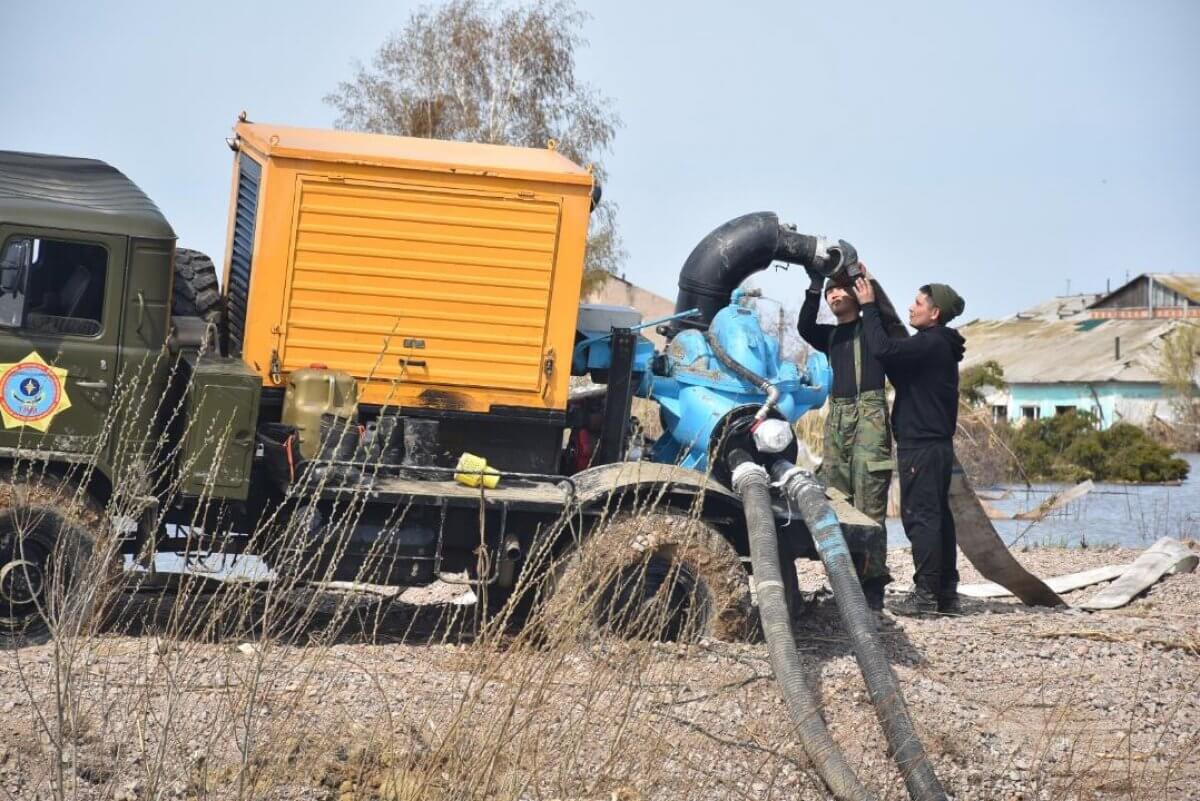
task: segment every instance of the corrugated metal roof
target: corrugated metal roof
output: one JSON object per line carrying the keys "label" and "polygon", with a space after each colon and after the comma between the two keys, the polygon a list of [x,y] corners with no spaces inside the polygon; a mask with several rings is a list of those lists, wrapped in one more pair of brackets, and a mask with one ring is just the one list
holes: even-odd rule
{"label": "corrugated metal roof", "polygon": [[[967,368],[993,359],[1003,366],[1006,381],[1011,383],[1120,382],[1158,382],[1155,369],[1159,361],[1163,337],[1185,322],[1164,319],[1124,320],[1115,319],[1098,321],[1074,319],[1061,321],[1011,319],[1000,321],[979,321],[958,329],[966,339],[966,354],[961,366]],[[1116,357],[1115,340],[1120,337],[1120,359]]]}
{"label": "corrugated metal roof", "polygon": [[418,138],[335,130],[309,129],[243,122],[236,125],[235,132],[250,146],[268,156],[349,163],[359,163],[468,173],[473,172],[591,186],[594,176],[555,150]]}
{"label": "corrugated metal roof", "polygon": [[0,221],[18,224],[155,238],[175,239],[175,233],[156,205],[123,173],[99,160],[7,151],[0,151]]}
{"label": "corrugated metal roof", "polygon": [[1157,282],[1186,297],[1191,301],[1200,304],[1200,273],[1151,273],[1151,277]]}

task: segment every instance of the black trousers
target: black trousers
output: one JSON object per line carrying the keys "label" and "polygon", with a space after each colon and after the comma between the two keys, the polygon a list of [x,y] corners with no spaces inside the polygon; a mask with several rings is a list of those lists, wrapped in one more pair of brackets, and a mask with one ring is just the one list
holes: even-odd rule
{"label": "black trousers", "polygon": [[956,567],[957,547],[954,521],[950,511],[948,495],[954,456],[952,442],[947,440],[917,443],[899,443],[897,448],[902,523],[911,545],[915,569],[914,584],[932,594],[942,598],[956,593],[959,576]]}

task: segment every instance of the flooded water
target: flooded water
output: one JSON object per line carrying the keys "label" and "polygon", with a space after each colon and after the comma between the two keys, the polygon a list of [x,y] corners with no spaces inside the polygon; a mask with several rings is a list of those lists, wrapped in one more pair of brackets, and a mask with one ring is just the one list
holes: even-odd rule
{"label": "flooded water", "polygon": [[[1011,546],[1095,547],[1100,546],[1146,547],[1161,536],[1200,539],[1200,454],[1182,454],[1192,467],[1188,477],[1180,486],[1136,485],[1096,483],[1094,490],[1081,499],[1053,512],[1041,521],[997,520],[993,521],[1002,539]],[[1062,484],[1037,484],[1028,490],[1023,484],[1010,484],[988,489],[1008,493],[1004,498],[986,501],[996,509],[1011,514],[1035,508],[1049,496],[1070,486]],[[888,547],[907,546],[908,542],[899,519],[888,519]]]}

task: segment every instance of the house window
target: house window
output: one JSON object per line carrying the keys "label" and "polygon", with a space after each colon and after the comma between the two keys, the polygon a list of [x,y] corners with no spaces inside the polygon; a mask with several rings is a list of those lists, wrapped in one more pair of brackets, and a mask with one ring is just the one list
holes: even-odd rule
{"label": "house window", "polygon": [[992,415],[993,423],[998,423],[1005,422],[1008,417],[1008,405],[992,405]]}
{"label": "house window", "polygon": [[1055,415],[1058,416],[1077,411],[1077,407],[1073,405],[1055,405]]}
{"label": "house window", "polygon": [[16,237],[7,241],[0,261],[0,324],[36,333],[66,334],[92,337],[101,332],[108,252],[102,245],[25,237]]}
{"label": "house window", "polygon": [[1035,405],[1025,405],[1021,407],[1021,415],[1024,420],[1037,420],[1040,416],[1039,411],[1039,407]]}

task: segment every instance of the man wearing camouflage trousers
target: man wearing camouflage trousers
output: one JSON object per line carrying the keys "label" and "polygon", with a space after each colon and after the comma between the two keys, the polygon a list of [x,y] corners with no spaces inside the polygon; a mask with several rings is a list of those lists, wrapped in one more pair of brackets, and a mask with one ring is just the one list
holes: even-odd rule
{"label": "man wearing camouflage trousers", "polygon": [[824,451],[819,476],[826,485],[844,493],[855,507],[877,522],[880,527],[867,543],[867,550],[862,560],[856,559],[856,567],[869,607],[882,612],[884,588],[892,579],[888,571],[885,521],[888,495],[894,465],[890,424],[884,385],[884,372],[863,335],[859,304],[849,284],[830,281],[824,286],[825,299],[837,320],[837,325],[817,324],[817,314],[824,278],[810,270],[811,281],[799,314],[798,329],[801,336],[810,346],[828,355],[833,372],[833,384],[824,432]]}

